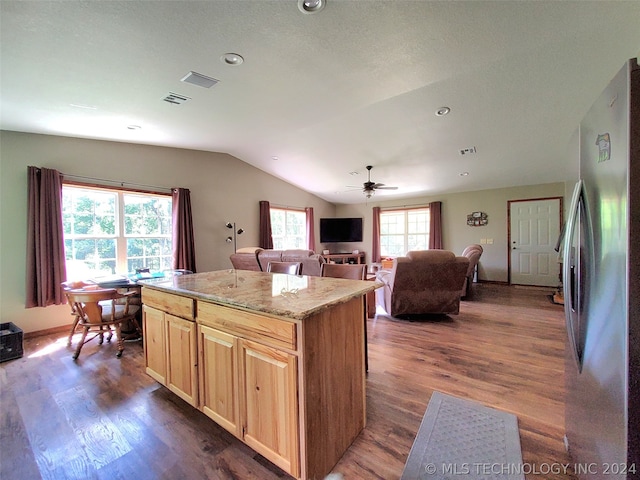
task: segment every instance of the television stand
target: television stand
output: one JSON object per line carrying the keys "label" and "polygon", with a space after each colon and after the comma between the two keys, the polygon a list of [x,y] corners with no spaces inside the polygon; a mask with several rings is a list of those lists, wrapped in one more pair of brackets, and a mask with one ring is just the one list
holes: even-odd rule
{"label": "television stand", "polygon": [[[355,254],[353,253],[339,253],[323,254],[322,256],[327,262],[340,263],[351,263],[361,264],[365,263],[365,252],[360,252]],[[354,260],[352,263],[350,260]]]}

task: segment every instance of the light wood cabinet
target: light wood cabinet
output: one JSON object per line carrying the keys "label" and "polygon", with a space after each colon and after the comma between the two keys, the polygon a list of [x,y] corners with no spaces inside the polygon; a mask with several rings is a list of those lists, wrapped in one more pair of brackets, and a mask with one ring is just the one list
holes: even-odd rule
{"label": "light wood cabinet", "polygon": [[297,357],[293,354],[219,330],[223,328],[233,332],[242,331],[245,337],[259,336],[269,331],[270,336],[262,341],[278,345],[283,343],[291,347],[296,325],[276,319],[238,311],[216,305],[198,304],[198,313],[200,353],[200,374],[201,410],[207,415],[277,466],[297,477],[299,473],[297,378]]}
{"label": "light wood cabinet", "polygon": [[239,373],[238,369],[237,346],[238,338],[228,334],[204,325],[198,325],[200,357],[200,389],[201,399],[200,408],[204,413],[233,434],[241,438],[242,433],[239,427],[238,416],[238,385]]}
{"label": "light wood cabinet", "polygon": [[196,324],[192,321],[187,320],[165,313],[165,317],[167,328],[167,381],[166,385],[170,390],[189,403],[194,406],[198,406],[198,385],[197,362],[196,331]]}
{"label": "light wood cabinet", "polygon": [[[143,289],[143,325],[144,333],[143,337],[146,367],[146,373],[194,407],[198,405],[198,385],[197,362],[196,326],[192,306],[190,311],[186,306],[185,298],[169,294],[158,295],[159,292]],[[172,309],[172,297],[176,298],[179,308]],[[166,311],[177,311],[188,318],[182,318]],[[194,300],[189,300],[192,305]]]}
{"label": "light wood cabinet", "polygon": [[247,340],[240,340],[241,363],[240,368],[242,409],[243,439],[246,444],[284,470],[297,477],[299,472],[297,386],[297,360],[296,356]]}
{"label": "light wood cabinet", "polygon": [[[213,287],[202,287],[194,298],[144,287],[143,291],[146,365],[149,374],[193,405],[267,459],[294,477],[302,480],[324,478],[366,425],[366,407],[364,353],[364,303],[361,295],[314,310],[300,319],[204,300]],[[256,273],[255,279],[262,286],[265,273],[249,272],[247,278]],[[225,273],[200,274],[205,278]],[[187,278],[183,281],[191,287],[193,283]],[[272,296],[270,289],[261,295]]]}
{"label": "light wood cabinet", "polygon": [[166,360],[167,356],[166,339],[166,323],[164,317],[164,312],[145,305],[143,311],[143,337],[146,369],[146,373],[163,385],[167,385],[166,375],[167,367]]}

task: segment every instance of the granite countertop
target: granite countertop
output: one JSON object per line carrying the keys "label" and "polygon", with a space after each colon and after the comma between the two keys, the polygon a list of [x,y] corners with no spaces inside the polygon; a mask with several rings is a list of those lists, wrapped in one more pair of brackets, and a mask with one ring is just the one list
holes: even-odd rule
{"label": "granite countertop", "polygon": [[346,302],[354,298],[359,297],[382,286],[380,282],[338,279],[325,277],[292,275],[229,269],[217,271],[145,280],[137,282],[146,287],[186,296],[200,300],[301,320],[333,305]]}

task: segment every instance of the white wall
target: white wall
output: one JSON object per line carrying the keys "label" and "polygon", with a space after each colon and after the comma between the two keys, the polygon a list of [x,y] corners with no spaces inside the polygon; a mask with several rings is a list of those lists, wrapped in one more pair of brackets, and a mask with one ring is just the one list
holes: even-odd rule
{"label": "white wall", "polygon": [[[231,231],[224,226],[227,221],[236,222],[237,227],[246,231],[238,237],[238,247],[258,245],[259,200],[268,200],[274,204],[314,208],[315,219],[335,216],[335,206],[226,154],[122,143],[0,131],[0,318],[2,322],[13,322],[27,333],[69,324],[71,320],[68,305],[43,308],[25,309],[26,210],[27,206],[27,165],[53,168],[63,173],[131,183],[170,188],[181,187],[190,189],[193,215],[197,271],[207,271],[230,268],[229,256],[233,247],[224,241]],[[319,236],[319,228],[316,224],[315,232]]]}
{"label": "white wall", "polygon": [[[565,183],[546,184],[440,195],[432,197],[420,197],[398,201],[381,201],[381,197],[377,197],[375,202],[356,205],[337,205],[336,217],[364,217],[364,236],[362,244],[345,244],[345,250],[359,249],[367,251],[367,262],[371,261],[370,257],[372,241],[372,208],[376,206],[385,207],[396,207],[422,205],[435,201],[442,201],[443,235],[443,248],[461,254],[465,247],[474,243],[481,243],[481,239],[493,238],[493,244],[482,244],[484,251],[480,261],[479,276],[480,280],[508,282],[508,263],[509,249],[507,244],[508,228],[508,201],[537,198],[565,197]],[[488,225],[480,227],[471,227],[466,224],[467,215],[476,211],[486,212],[488,216]]]}

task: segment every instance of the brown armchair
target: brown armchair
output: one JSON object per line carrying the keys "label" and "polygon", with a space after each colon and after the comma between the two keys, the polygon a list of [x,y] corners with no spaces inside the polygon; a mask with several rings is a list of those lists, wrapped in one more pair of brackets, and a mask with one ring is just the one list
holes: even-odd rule
{"label": "brown armchair", "polygon": [[387,313],[392,316],[427,314],[459,314],[460,292],[463,286],[469,263],[469,259],[465,257],[456,257],[453,252],[442,250],[410,251],[406,257],[399,257],[394,260],[392,271],[382,271],[378,273],[378,280],[384,283],[384,287],[377,290],[376,295],[378,304],[382,306]]}
{"label": "brown armchair", "polygon": [[482,246],[478,244],[472,244],[465,248],[463,252],[462,251],[462,256],[469,258],[469,264],[465,278],[465,281],[461,293],[461,297],[465,297],[468,296],[471,290],[471,285],[473,282],[473,278],[475,273],[481,256],[483,252]]}

